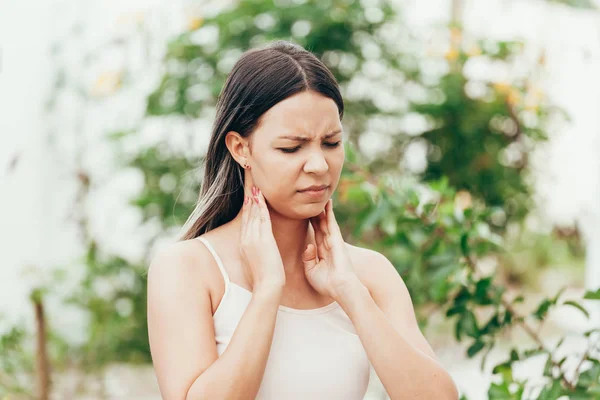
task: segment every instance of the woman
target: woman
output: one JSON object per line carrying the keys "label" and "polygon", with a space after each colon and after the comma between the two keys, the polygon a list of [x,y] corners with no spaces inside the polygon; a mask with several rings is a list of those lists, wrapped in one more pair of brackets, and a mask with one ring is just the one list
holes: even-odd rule
{"label": "woman", "polygon": [[162,248],[151,262],[148,277],[148,326],[152,357],[163,399],[362,399],[367,389],[371,364],[392,399],[457,399],[456,386],[419,330],[408,291],[392,264],[380,253],[346,244],[341,236],[330,199],[338,183],[344,159],[341,120],[344,106],[335,77],[313,54],[289,42],[277,42],[264,49],[252,49],[243,54],[230,73],[217,103],[217,114],[207,155],[204,181],[198,205],[189,220],[182,240]]}

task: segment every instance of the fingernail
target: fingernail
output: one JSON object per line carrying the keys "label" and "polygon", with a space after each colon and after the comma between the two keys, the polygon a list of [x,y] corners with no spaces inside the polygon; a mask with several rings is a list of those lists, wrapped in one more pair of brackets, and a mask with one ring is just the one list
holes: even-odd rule
{"label": "fingernail", "polygon": [[248,202],[248,197],[246,196],[244,196],[244,204],[246,205]]}
{"label": "fingernail", "polygon": [[252,194],[255,195],[256,195],[256,188],[254,185],[252,188]]}

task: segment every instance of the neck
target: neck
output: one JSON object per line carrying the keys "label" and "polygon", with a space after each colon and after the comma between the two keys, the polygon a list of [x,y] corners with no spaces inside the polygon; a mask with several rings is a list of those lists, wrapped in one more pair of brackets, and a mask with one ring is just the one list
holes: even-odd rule
{"label": "neck", "polygon": [[[278,247],[279,251],[284,267],[286,275],[286,282],[291,283],[305,282],[304,268],[302,258],[302,254],[306,248],[307,244],[314,241],[314,233],[308,219],[290,219],[283,216],[274,211],[269,207],[273,235]],[[236,231],[239,232],[241,228],[241,219],[242,215],[241,212],[230,222],[236,227]]]}

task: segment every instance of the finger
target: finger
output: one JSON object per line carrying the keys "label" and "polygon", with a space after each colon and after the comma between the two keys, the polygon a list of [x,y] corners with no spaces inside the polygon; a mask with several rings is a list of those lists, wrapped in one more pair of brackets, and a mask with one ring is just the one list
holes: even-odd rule
{"label": "finger", "polygon": [[248,196],[245,193],[244,200],[242,207],[242,212],[241,233],[244,238],[247,231],[247,227],[249,218],[249,209],[250,205]]}
{"label": "finger", "polygon": [[254,194],[254,188],[253,193],[250,199],[250,211],[249,234],[254,237],[258,237],[259,231],[258,211],[256,201]]}
{"label": "finger", "polygon": [[325,236],[329,235],[330,232],[328,228],[328,224],[327,220],[326,211],[323,211],[318,217],[319,225],[322,231]]}
{"label": "finger", "polygon": [[260,189],[259,188],[257,196],[258,198],[259,214],[261,225],[261,229],[266,230],[272,230],[271,225],[270,214],[267,206],[266,201]]}
{"label": "finger", "polygon": [[315,240],[317,247],[317,254],[319,258],[320,259],[325,258],[325,254],[326,249],[324,243],[324,234],[319,226],[318,218],[314,217],[309,219],[311,224],[312,224],[315,234]]}
{"label": "finger", "polygon": [[[317,236],[316,231],[311,221],[309,224],[309,231],[312,230],[313,234],[313,239],[315,240],[315,244],[314,246],[316,251],[318,248],[316,242]],[[316,259],[317,264],[320,260],[318,253],[317,251],[316,258]]]}
{"label": "finger", "polygon": [[317,217],[313,217],[309,219],[309,220],[313,228],[315,237],[315,240],[317,244],[322,243],[323,239],[323,234],[319,221]]}
{"label": "finger", "polygon": [[327,222],[328,230],[330,234],[340,235],[341,237],[341,232],[337,223],[333,210],[333,204],[332,206],[333,200],[329,199],[326,205],[326,218]]}
{"label": "finger", "polygon": [[305,270],[307,271],[312,269],[318,262],[317,257],[317,252],[314,245],[312,244],[308,244],[307,248],[305,250],[302,254],[302,259],[305,266]]}
{"label": "finger", "polygon": [[331,232],[329,228],[327,213],[328,208],[327,207],[329,200],[325,208],[323,212],[322,212],[317,216],[317,220],[323,236],[322,239],[322,246],[327,250],[331,250],[332,246],[331,245],[331,240],[330,236]]}

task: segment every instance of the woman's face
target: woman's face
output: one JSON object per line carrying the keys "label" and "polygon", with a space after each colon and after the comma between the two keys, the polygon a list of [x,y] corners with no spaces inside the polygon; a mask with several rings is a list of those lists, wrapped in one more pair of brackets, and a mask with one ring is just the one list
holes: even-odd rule
{"label": "woman's face", "polygon": [[[314,91],[304,91],[281,101],[263,114],[260,125],[254,132],[251,141],[252,155],[247,158],[252,168],[248,171],[256,186],[260,188],[269,205],[273,210],[286,217],[302,219],[311,217],[320,213],[337,186],[345,157],[342,139],[342,127],[337,106],[333,100]],[[314,185],[328,185],[322,192],[306,192],[302,190]]]}

